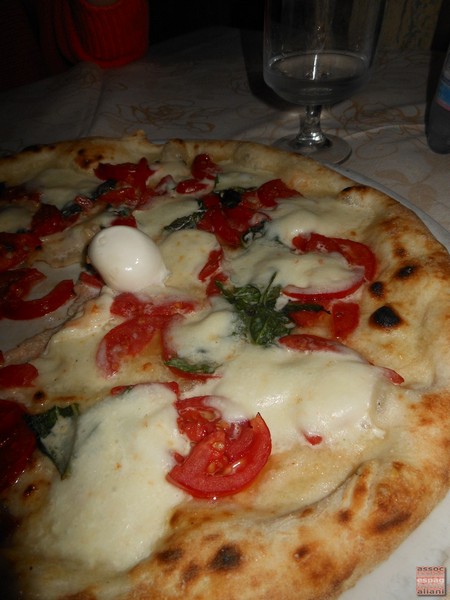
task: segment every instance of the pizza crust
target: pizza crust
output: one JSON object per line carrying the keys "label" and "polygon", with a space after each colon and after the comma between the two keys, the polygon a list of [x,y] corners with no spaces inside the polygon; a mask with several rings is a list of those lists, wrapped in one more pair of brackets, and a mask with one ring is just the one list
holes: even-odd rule
{"label": "pizza crust", "polygon": [[[187,500],[174,511],[167,534],[160,542],[152,555],[126,573],[114,574],[35,555],[30,547],[9,548],[8,555],[25,582],[23,598],[134,599],[170,600],[182,597],[200,600],[215,597],[233,599],[330,600],[337,597],[392,552],[444,496],[449,487],[450,445],[450,299],[448,293],[450,262],[448,253],[411,211],[380,192],[358,184],[313,161],[253,143],[237,142],[173,140],[162,146],[149,143],[141,132],[119,141],[99,138],[37,147],[0,161],[0,179],[13,186],[36,177],[41,169],[60,168],[90,172],[100,161],[133,162],[145,156],[152,160],[170,161],[181,158],[189,165],[198,153],[207,152],[215,161],[237,163],[241,168],[282,178],[287,185],[312,198],[335,196],[337,201],[363,208],[368,223],[353,233],[355,239],[369,245],[379,258],[379,269],[373,283],[362,293],[360,325],[347,342],[373,364],[395,369],[406,381],[390,409],[379,417],[391,423],[388,438],[375,444],[354,460],[343,461],[346,466],[317,495],[295,505],[295,488],[292,468],[278,469],[275,458],[255,486],[231,499],[211,501]],[[44,496],[51,474],[37,465],[32,486]],[[263,501],[255,497],[262,488],[264,497],[270,498],[271,477],[278,480],[273,488],[280,497],[291,484],[294,491],[286,498]],[[296,465],[307,459],[303,454],[290,457]],[[26,477],[17,490],[30,489]],[[10,502],[20,504],[16,495]]]}

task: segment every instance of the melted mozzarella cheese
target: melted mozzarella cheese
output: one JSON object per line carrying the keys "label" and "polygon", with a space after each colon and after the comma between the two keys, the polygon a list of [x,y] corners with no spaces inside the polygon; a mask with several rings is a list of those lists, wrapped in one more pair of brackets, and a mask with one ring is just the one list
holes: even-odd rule
{"label": "melted mozzarella cheese", "polygon": [[257,188],[271,178],[269,174],[258,172],[244,172],[235,170],[235,165],[227,167],[219,174],[216,189],[223,190],[230,188],[242,188],[246,189],[251,188]]}
{"label": "melted mozzarella cheese", "polygon": [[0,210],[0,231],[5,232],[14,233],[20,230],[25,230],[30,228],[33,211],[29,210],[25,207],[21,206],[9,206]]}
{"label": "melted mozzarella cheese", "polygon": [[178,432],[176,420],[177,414],[173,404],[175,397],[168,387],[158,384],[137,386],[121,396],[109,397],[80,416],[73,458],[70,464],[70,476],[55,482],[52,487],[48,505],[38,524],[38,545],[43,553],[57,552],[60,556],[93,566],[98,565],[116,570],[128,569],[147,556],[158,539],[164,532],[171,510],[186,496],[183,492],[166,481],[166,476],[173,464],[172,452],[188,453],[189,444]]}
{"label": "melted mozzarella cheese", "polygon": [[292,251],[287,247],[276,243],[269,244],[264,239],[252,243],[248,249],[232,260],[228,266],[232,282],[239,287],[251,283],[262,287],[266,287],[272,275],[276,273],[274,283],[284,286],[293,285],[303,288],[310,288],[327,291],[337,286],[344,288],[350,286],[355,280],[355,269],[350,266],[341,254],[335,253],[313,253],[299,254]]}
{"label": "melted mozzarella cheese", "polygon": [[136,228],[124,226],[115,226],[101,230],[95,235],[89,246],[88,254],[91,262],[101,275],[106,284],[113,289],[122,292],[126,291],[135,292],[153,285],[161,285],[167,277],[168,273],[156,244],[147,236]]}
{"label": "melted mozzarella cheese", "polygon": [[165,197],[163,198],[154,200],[149,208],[145,210],[138,210],[133,212],[140,230],[141,230],[153,239],[157,239],[162,233],[164,228],[170,225],[175,221],[182,218],[187,217],[196,212],[199,208],[198,202],[190,198],[169,198]]}
{"label": "melted mozzarella cheese", "polygon": [[[208,259],[210,252],[219,248],[219,245],[214,235],[206,232],[194,229],[188,229],[175,232],[171,234],[161,243],[159,247],[163,260],[167,267],[170,273],[166,281],[166,286],[186,289],[186,287],[203,285],[198,278],[201,270],[205,265]],[[189,282],[188,286],[185,284]]]}
{"label": "melted mozzarella cheese", "polygon": [[367,216],[355,206],[337,202],[335,198],[325,198],[315,199],[299,197],[292,200],[288,199],[281,201],[275,211],[270,211],[271,220],[266,226],[266,234],[269,239],[276,239],[285,244],[290,246],[294,237],[303,233],[307,234],[313,232],[332,237],[345,237],[345,233],[360,228],[363,221]]}
{"label": "melted mozzarella cheese", "polygon": [[232,421],[252,418],[259,412],[265,420],[271,433],[274,453],[288,449],[294,444],[304,441],[303,433],[321,435],[326,443],[350,444],[364,433],[377,436],[384,434],[374,423],[376,399],[383,382],[377,369],[364,361],[353,351],[343,352],[316,351],[309,353],[299,352],[277,347],[266,348],[252,345],[244,345],[223,371],[221,379],[211,380],[206,385],[207,393],[217,396],[215,403],[226,419]]}
{"label": "melted mozzarella cheese", "polygon": [[215,306],[210,310],[195,314],[185,319],[182,323],[172,327],[169,333],[170,347],[174,349],[177,355],[194,365],[206,363],[213,365],[219,365],[230,361],[236,354],[237,350],[243,342],[236,333],[237,327],[236,314],[231,310],[229,305],[224,305],[216,300]]}
{"label": "melted mozzarella cheese", "polygon": [[100,183],[96,177],[85,172],[76,173],[73,169],[57,168],[44,170],[28,183],[30,189],[38,189],[42,191],[44,202],[56,205],[60,209],[73,200],[76,195],[90,195]]}

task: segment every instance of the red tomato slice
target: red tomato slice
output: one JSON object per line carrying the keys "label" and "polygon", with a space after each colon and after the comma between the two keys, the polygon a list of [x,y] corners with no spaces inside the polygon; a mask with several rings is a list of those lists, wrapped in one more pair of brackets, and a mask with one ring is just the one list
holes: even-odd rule
{"label": "red tomato slice", "polygon": [[122,360],[128,356],[135,356],[142,352],[147,344],[151,341],[156,331],[164,327],[175,317],[181,313],[192,311],[195,306],[193,302],[183,301],[177,301],[156,305],[150,302],[142,301],[131,293],[125,292],[115,298],[110,310],[111,314],[127,318],[127,320],[110,330],[102,339],[96,352],[96,362],[101,371],[108,377],[113,375],[119,370]]}
{"label": "red tomato slice", "polygon": [[271,180],[263,184],[258,188],[257,193],[260,202],[262,206],[267,208],[276,206],[278,199],[302,196],[299,192],[290,188],[280,179],[274,179],[276,180]]}
{"label": "red tomato slice", "polygon": [[12,268],[18,265],[25,260],[26,257],[41,246],[41,242],[37,236],[31,233],[14,233],[0,232],[0,272],[2,272]]}
{"label": "red tomato slice", "polygon": [[19,299],[27,296],[36,283],[45,279],[45,275],[36,269],[34,268],[20,268],[0,273],[0,306],[12,300]]}
{"label": "red tomato slice", "polygon": [[237,430],[229,428],[237,437],[231,437],[225,430],[216,430],[205,437],[195,445],[184,461],[174,466],[167,477],[169,481],[195,497],[204,498],[210,498],[221,497],[236,494],[251,484],[266,464],[271,452],[271,439],[269,430],[261,416],[257,415],[253,420],[240,424]]}
{"label": "red tomato slice", "polygon": [[83,270],[80,274],[79,279],[80,283],[90,287],[100,289],[103,287],[103,283],[100,277],[96,274],[90,273]]}
{"label": "red tomato slice", "polygon": [[331,311],[332,315],[333,330],[333,334],[336,339],[345,339],[355,330],[359,322],[359,306],[357,303],[349,302],[344,302],[338,301],[332,305]]}
{"label": "red tomato slice", "polygon": [[307,432],[303,432],[303,434],[308,443],[313,446],[319,445],[323,440],[323,439],[321,435]]}
{"label": "red tomato slice", "polygon": [[314,233],[305,236],[301,235],[294,238],[292,242],[294,247],[303,252],[322,252],[326,253],[337,252],[344,256],[348,263],[352,265],[364,268],[364,276],[367,281],[371,281],[375,275],[377,266],[376,257],[367,245],[352,240],[340,238],[333,238]]}
{"label": "red tomato slice", "polygon": [[398,373],[394,370],[386,367],[380,367],[381,370],[384,376],[395,385],[399,385],[403,383],[404,382],[404,378]]}
{"label": "red tomato slice", "polygon": [[78,218],[80,214],[73,214],[70,218],[66,219],[61,212],[56,206],[50,204],[42,203],[37,211],[33,216],[31,224],[31,229],[34,234],[41,237],[53,234],[64,230],[75,222]]}
{"label": "red tomato slice", "polygon": [[219,242],[224,245],[236,248],[241,246],[241,238],[242,232],[232,227],[227,220],[225,212],[220,206],[216,206],[207,209],[207,210],[197,225],[198,229],[212,233],[214,233]]}
{"label": "red tomato slice", "polygon": [[131,215],[123,216],[119,216],[113,219],[112,223],[111,221],[111,226],[127,226],[137,228],[137,224],[136,220],[134,216],[130,214]]}
{"label": "red tomato slice", "polygon": [[210,184],[204,182],[196,179],[188,179],[182,181],[177,184],[175,189],[177,193],[185,195],[191,195],[200,193],[210,189]]}
{"label": "red tomato slice", "polygon": [[122,362],[125,357],[135,356],[142,352],[143,350],[153,337],[157,328],[149,317],[137,316],[126,321],[110,330],[102,339],[97,349],[96,356],[96,364],[105,376],[109,377],[115,374],[120,368]]}
{"label": "red tomato slice", "polygon": [[194,178],[200,180],[205,179],[209,179],[214,180],[221,171],[220,167],[214,162],[208,154],[203,153],[196,156],[193,161],[191,168],[191,172]]}
{"label": "red tomato slice", "polygon": [[209,255],[206,263],[199,273],[198,278],[199,280],[204,282],[208,279],[215,273],[219,270],[224,255],[222,247],[218,249],[211,251]]}
{"label": "red tomato slice", "polygon": [[23,418],[25,412],[24,408],[17,404],[6,400],[0,400],[0,491],[4,490],[15,483],[20,475],[26,468],[29,461],[36,447],[36,440],[33,433],[26,424]]}
{"label": "red tomato slice", "polygon": [[137,296],[130,292],[123,292],[114,298],[113,302],[110,308],[110,313],[117,316],[121,316],[129,319],[144,313],[143,303]]}
{"label": "red tomato slice", "polygon": [[9,319],[16,320],[28,320],[42,317],[56,310],[62,306],[72,298],[74,285],[72,280],[63,280],[56,285],[48,294],[40,298],[31,300],[13,299],[3,306],[3,316]]}
{"label": "red tomato slice", "polygon": [[0,387],[6,388],[15,387],[32,387],[38,375],[38,370],[31,363],[23,363],[19,364],[11,364],[0,368]]}
{"label": "red tomato slice", "polygon": [[176,401],[175,406],[179,415],[177,422],[180,433],[185,433],[191,442],[197,443],[207,436],[218,429],[218,425],[221,420],[221,416],[218,410],[207,405],[208,397],[202,396]]}
{"label": "red tomato slice", "polygon": [[139,189],[141,192],[145,190],[147,180],[155,171],[150,167],[146,158],[142,158],[138,163],[129,163],[131,162],[116,164],[104,163],[100,163],[94,171],[95,174],[98,178],[106,181],[111,179],[120,182],[124,182],[135,188]]}
{"label": "red tomato slice", "polygon": [[333,300],[344,298],[354,293],[364,283],[364,273],[363,269],[359,267],[355,267],[352,280],[349,282],[348,281],[337,284],[331,289],[326,291],[313,288],[301,288],[294,285],[288,285],[281,291],[287,296],[302,302],[309,303],[327,304]]}
{"label": "red tomato slice", "polygon": [[172,191],[176,188],[176,183],[172,175],[163,176],[156,186],[150,190],[151,196],[156,196],[165,195]]}

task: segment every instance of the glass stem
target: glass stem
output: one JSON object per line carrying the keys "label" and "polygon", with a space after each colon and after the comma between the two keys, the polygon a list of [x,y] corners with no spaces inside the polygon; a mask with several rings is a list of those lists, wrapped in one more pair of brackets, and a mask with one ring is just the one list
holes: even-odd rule
{"label": "glass stem", "polygon": [[327,145],[327,139],[322,131],[320,122],[322,106],[318,105],[309,105],[305,107],[305,115],[300,117],[300,128],[295,140],[295,145],[303,148],[307,147],[314,148],[318,148]]}

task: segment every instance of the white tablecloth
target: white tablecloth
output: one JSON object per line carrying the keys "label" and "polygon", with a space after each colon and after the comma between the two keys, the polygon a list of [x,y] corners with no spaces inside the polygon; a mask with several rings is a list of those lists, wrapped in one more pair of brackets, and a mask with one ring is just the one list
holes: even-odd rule
{"label": "white tablecloth", "polygon": [[[142,128],[151,139],[164,140],[173,137],[195,138],[246,139],[270,144],[279,137],[296,130],[298,123],[298,109],[280,103],[263,83],[261,71],[261,41],[259,33],[218,28],[197,32],[153,46],[145,58],[122,68],[103,71],[94,65],[83,63],[61,75],[0,94],[0,153],[14,152],[27,145],[94,135],[120,136]],[[424,126],[428,77],[432,57],[427,51],[407,51],[379,54],[370,83],[347,101],[324,111],[323,128],[348,139],[354,151],[343,166],[382,185],[410,201],[450,231],[450,155],[436,155],[427,146]]]}

